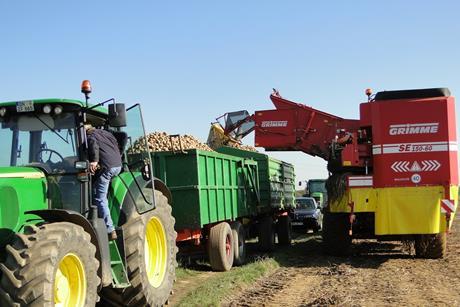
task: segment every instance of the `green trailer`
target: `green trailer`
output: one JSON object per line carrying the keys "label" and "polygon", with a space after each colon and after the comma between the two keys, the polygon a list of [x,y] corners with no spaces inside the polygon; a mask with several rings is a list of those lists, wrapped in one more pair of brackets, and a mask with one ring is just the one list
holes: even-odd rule
{"label": "green trailer", "polygon": [[257,165],[254,161],[207,151],[193,149],[183,153],[163,152],[157,152],[151,155],[156,163],[154,170],[155,177],[160,178],[169,184],[174,203],[173,214],[176,220],[176,229],[198,229],[210,224],[225,220],[235,221],[238,217],[255,215],[257,208],[257,192],[258,188]]}
{"label": "green trailer", "polygon": [[260,210],[263,211],[269,209],[282,210],[295,208],[295,174],[293,165],[273,158],[267,155],[262,153],[238,149],[236,148],[225,146],[217,149],[217,152],[229,155],[253,160],[257,162],[260,181],[261,207]]}
{"label": "green trailer", "polygon": [[[254,159],[215,152],[199,150],[189,150],[178,152],[157,152],[151,153],[155,164],[154,175],[168,186],[172,195],[172,208],[176,222],[177,240],[180,251],[189,253],[206,248],[212,269],[220,271],[229,270],[233,264],[238,265],[244,263],[245,253],[245,240],[249,237],[258,237],[260,250],[269,251],[273,249],[275,241],[275,231],[278,227],[278,241],[285,244],[290,243],[290,223],[286,222],[293,199],[293,183],[291,193],[285,193],[286,188],[281,183],[282,177],[261,178],[260,163]],[[290,168],[290,173],[293,181],[293,168]],[[283,196],[292,193],[288,198]]]}

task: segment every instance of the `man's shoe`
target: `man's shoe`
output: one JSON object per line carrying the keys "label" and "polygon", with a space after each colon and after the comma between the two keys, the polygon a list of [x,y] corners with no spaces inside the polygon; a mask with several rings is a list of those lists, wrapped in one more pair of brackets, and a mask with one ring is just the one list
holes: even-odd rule
{"label": "man's shoe", "polygon": [[109,241],[112,241],[117,239],[117,235],[115,230],[113,231],[112,232],[108,234],[108,237]]}

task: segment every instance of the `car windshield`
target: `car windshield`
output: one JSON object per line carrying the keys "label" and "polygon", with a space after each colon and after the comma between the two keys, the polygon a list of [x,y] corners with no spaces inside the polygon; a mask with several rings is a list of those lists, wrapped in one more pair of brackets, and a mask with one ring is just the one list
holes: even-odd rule
{"label": "car windshield", "polygon": [[313,199],[309,198],[305,198],[301,199],[296,199],[297,208],[300,209],[316,209],[316,207]]}
{"label": "car windshield", "polygon": [[0,167],[11,166],[34,166],[39,167],[50,173],[61,173],[67,170],[73,169],[74,163],[77,159],[77,154],[75,132],[75,118],[73,113],[66,113],[58,115],[42,114],[33,114],[29,113],[2,119],[0,133],[0,138],[2,141],[2,146],[0,150]]}
{"label": "car windshield", "polygon": [[321,192],[325,193],[326,192],[325,181],[316,181],[310,180],[308,184],[310,193],[317,192]]}

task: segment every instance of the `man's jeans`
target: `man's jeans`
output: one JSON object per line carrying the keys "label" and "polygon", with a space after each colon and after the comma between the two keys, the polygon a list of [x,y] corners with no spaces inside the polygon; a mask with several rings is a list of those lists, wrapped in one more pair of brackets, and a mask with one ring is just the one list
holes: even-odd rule
{"label": "man's jeans", "polygon": [[94,205],[96,205],[98,209],[98,214],[99,218],[103,218],[105,223],[107,227],[108,233],[110,233],[115,230],[111,217],[110,212],[108,205],[108,201],[107,196],[110,183],[111,179],[119,174],[121,170],[121,167],[114,167],[110,169],[105,169],[100,173],[99,177],[94,180],[93,185],[93,193],[94,197],[93,199]]}

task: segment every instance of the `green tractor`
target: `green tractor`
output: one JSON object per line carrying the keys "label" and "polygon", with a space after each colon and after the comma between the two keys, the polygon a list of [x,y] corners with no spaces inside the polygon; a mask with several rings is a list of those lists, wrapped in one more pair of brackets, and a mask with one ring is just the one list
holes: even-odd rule
{"label": "green tractor", "polygon": [[[112,99],[93,106],[88,104],[88,95],[92,90],[87,80],[82,83],[82,91],[86,97],[86,101],[62,99],[46,99],[0,103],[0,138],[2,145],[0,151],[0,306],[94,306],[99,300],[105,305],[122,306],[156,306],[165,304],[172,290],[175,274],[177,249],[175,244],[176,234],[170,205],[171,195],[166,185],[152,176],[152,164],[145,139],[145,134],[141,110],[138,104],[128,108]],[[118,141],[123,159],[123,171],[112,180],[108,198],[112,217],[118,236],[117,240],[109,241],[105,222],[97,215],[97,209],[92,203],[92,177],[89,170],[86,135],[84,127],[86,123],[112,131]],[[131,149],[136,140],[136,151]]]}
{"label": "green tractor", "polygon": [[313,197],[321,208],[327,205],[327,191],[325,186],[326,180],[327,179],[311,179],[307,181],[306,192],[304,196]]}

